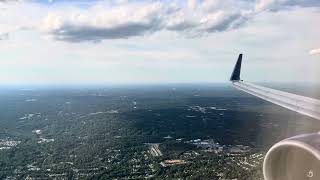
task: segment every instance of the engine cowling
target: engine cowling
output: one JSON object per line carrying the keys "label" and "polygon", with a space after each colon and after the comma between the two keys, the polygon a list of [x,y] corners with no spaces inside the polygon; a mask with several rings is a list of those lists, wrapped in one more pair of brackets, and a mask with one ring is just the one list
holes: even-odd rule
{"label": "engine cowling", "polygon": [[320,180],[320,133],[316,133],[314,134],[306,134],[292,137],[281,141],[276,144],[270,148],[265,157],[263,165],[264,180]]}

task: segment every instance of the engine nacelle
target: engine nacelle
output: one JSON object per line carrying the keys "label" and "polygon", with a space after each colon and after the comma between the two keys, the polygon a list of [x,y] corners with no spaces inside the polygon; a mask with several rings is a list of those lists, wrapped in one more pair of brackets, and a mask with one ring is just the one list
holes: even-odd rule
{"label": "engine nacelle", "polygon": [[307,134],[296,136],[283,140],[271,147],[271,148],[267,153],[264,160],[263,167],[264,180],[320,180],[320,133],[316,133],[314,134]]}

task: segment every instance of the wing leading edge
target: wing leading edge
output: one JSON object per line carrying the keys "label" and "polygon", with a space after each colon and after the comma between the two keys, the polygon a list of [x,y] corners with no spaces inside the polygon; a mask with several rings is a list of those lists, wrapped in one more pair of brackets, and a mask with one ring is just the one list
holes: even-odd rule
{"label": "wing leading edge", "polygon": [[240,54],[231,77],[230,80],[235,88],[265,100],[283,107],[299,113],[316,119],[320,120],[320,100],[307,97],[290,93],[269,88],[257,85],[240,80],[240,73],[242,58],[242,54]]}

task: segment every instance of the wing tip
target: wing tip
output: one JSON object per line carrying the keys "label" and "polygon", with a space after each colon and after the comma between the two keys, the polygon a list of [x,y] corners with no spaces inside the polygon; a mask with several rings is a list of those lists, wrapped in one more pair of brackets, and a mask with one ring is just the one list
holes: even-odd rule
{"label": "wing tip", "polygon": [[242,58],[243,54],[241,52],[238,57],[238,59],[235,65],[234,69],[230,78],[230,81],[238,81],[242,80],[240,78],[241,68]]}

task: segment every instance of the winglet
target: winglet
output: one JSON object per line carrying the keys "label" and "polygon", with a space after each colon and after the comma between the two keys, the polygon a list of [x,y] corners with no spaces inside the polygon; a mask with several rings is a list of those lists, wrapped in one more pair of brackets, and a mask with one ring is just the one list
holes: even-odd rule
{"label": "winglet", "polygon": [[240,74],[241,68],[242,58],[242,54],[239,54],[239,56],[233,71],[231,77],[230,76],[230,81],[240,81]]}

